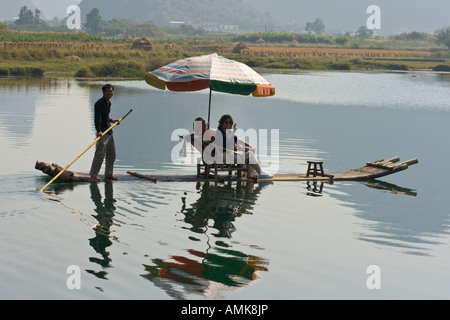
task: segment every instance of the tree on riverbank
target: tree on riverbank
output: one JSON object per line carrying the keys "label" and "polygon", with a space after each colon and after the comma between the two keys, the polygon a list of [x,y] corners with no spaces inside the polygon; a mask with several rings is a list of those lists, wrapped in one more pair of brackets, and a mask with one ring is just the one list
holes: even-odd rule
{"label": "tree on riverbank", "polygon": [[322,19],[318,18],[313,22],[308,22],[306,25],[305,30],[310,33],[313,32],[316,34],[322,34],[325,30],[325,25]]}
{"label": "tree on riverbank", "polygon": [[437,31],[436,36],[437,42],[441,45],[443,45],[447,47],[448,48],[450,48],[450,27],[446,27],[448,28],[443,28]]}
{"label": "tree on riverbank", "polygon": [[97,34],[101,33],[102,29],[101,27],[102,19],[99,11],[97,8],[93,8],[86,16],[86,22],[85,26],[87,32],[93,34]]}
{"label": "tree on riverbank", "polygon": [[24,6],[20,8],[19,17],[15,22],[16,25],[21,29],[33,30],[37,31],[44,30],[49,28],[48,24],[43,20],[41,18],[41,12],[39,9],[35,9],[35,13],[26,6]]}
{"label": "tree on riverbank", "polygon": [[355,32],[355,36],[358,37],[368,38],[372,37],[374,33],[373,30],[368,29],[366,26],[362,26]]}

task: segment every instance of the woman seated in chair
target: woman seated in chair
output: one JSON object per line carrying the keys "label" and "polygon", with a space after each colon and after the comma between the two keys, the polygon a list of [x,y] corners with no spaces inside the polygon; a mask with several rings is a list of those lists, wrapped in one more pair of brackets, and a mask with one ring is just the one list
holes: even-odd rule
{"label": "woman seated in chair", "polygon": [[[261,178],[269,178],[273,176],[263,170],[254,153],[254,148],[246,142],[237,138],[235,132],[237,129],[230,115],[223,115],[220,119],[218,129],[215,133],[214,143],[223,150],[224,156],[224,161],[227,162],[231,160],[238,163],[247,163],[251,165],[256,172],[251,175]],[[241,150],[245,148],[245,152]]]}

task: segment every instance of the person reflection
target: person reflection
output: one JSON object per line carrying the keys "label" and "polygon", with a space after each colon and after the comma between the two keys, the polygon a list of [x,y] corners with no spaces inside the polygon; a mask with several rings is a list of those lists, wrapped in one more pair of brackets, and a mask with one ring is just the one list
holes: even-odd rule
{"label": "person reflection", "polygon": [[237,180],[236,184],[229,182],[222,185],[214,185],[206,181],[203,185],[198,184],[196,189],[200,190],[200,198],[188,208],[185,202],[185,198],[182,198],[183,205],[181,211],[185,216],[184,221],[192,226],[190,230],[196,233],[203,233],[208,224],[209,219],[214,221],[213,227],[218,231],[212,235],[221,238],[231,238],[231,234],[235,231],[234,222],[236,217],[240,217],[244,214],[252,214],[250,210],[256,201],[259,193],[262,188],[260,184],[256,184],[251,181],[242,182]]}
{"label": "person reflection", "polygon": [[[106,249],[112,245],[110,237],[111,232],[110,228],[113,223],[114,212],[116,208],[114,204],[115,201],[113,197],[113,183],[105,183],[105,197],[102,203],[102,197],[97,183],[91,183],[90,188],[91,198],[97,208],[93,210],[97,213],[92,216],[97,220],[97,224],[92,228],[95,232],[95,237],[89,239],[89,243],[94,250],[101,256],[101,258],[95,257],[90,257],[89,260],[94,263],[96,263],[102,267],[102,269],[110,267],[111,259],[109,253]],[[100,278],[106,279],[107,272],[103,271],[98,272],[91,270],[85,270],[90,273],[91,273]]]}

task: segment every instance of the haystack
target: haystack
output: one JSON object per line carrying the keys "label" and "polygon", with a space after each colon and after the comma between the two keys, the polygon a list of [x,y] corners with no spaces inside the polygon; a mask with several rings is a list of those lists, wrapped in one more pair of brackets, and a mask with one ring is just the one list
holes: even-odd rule
{"label": "haystack", "polygon": [[248,50],[249,49],[248,45],[244,42],[239,42],[238,45],[237,43],[233,49],[233,53],[240,53],[244,50]]}
{"label": "haystack", "polygon": [[151,41],[146,37],[144,36],[145,37],[138,38],[134,40],[132,45],[131,48],[132,49],[143,50],[148,51],[152,51],[153,49],[153,45]]}
{"label": "haystack", "polygon": [[64,59],[70,61],[80,61],[82,60],[79,56],[73,55],[69,55],[71,56],[65,56]]}
{"label": "haystack", "polygon": [[166,49],[164,50],[180,50],[180,46],[179,46],[173,42],[171,42],[166,44],[165,44],[164,48]]}
{"label": "haystack", "polygon": [[260,37],[257,41],[256,39],[256,43],[262,45],[263,45],[267,42],[262,38]]}
{"label": "haystack", "polygon": [[131,43],[135,41],[135,37],[132,37],[128,35],[122,40],[122,42],[127,43]]}

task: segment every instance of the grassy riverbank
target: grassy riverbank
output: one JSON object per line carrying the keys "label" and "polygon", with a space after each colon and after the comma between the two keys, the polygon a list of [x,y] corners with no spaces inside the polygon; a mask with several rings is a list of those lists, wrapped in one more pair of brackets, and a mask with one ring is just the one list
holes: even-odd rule
{"label": "grassy riverbank", "polygon": [[0,76],[64,76],[88,78],[143,78],[147,70],[151,70],[177,59],[185,57],[216,52],[228,58],[237,60],[257,69],[284,70],[415,70],[450,70],[450,55],[449,50],[442,49],[429,39],[418,41],[410,41],[387,39],[360,39],[352,38],[346,41],[341,41],[337,38],[321,43],[306,43],[290,42],[270,43],[260,39],[243,43],[237,48],[237,37],[227,36],[208,36],[176,39],[172,38],[151,39],[143,38],[111,38],[79,34],[53,34],[20,33],[0,36]]}

